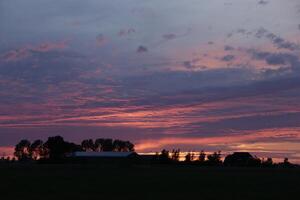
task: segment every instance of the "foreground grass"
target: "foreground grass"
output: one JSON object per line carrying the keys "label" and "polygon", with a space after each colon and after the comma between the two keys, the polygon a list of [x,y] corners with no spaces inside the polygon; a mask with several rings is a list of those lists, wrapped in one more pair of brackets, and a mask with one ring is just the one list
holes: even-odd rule
{"label": "foreground grass", "polygon": [[15,165],[0,165],[0,195],[1,199],[81,199],[87,200],[92,199],[104,199],[145,200],[149,199],[154,200],[167,200],[172,199],[176,200],[203,199],[207,200],[214,199],[230,200],[285,199],[293,199],[299,197],[300,179],[300,169],[269,169],[215,168],[206,168],[183,166],[159,166],[149,167],[145,166],[125,167],[114,167],[90,165]]}

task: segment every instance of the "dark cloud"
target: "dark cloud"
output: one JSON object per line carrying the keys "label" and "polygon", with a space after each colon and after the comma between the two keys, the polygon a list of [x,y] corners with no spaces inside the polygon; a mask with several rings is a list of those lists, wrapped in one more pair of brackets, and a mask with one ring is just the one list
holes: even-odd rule
{"label": "dark cloud", "polygon": [[194,66],[191,61],[184,61],[183,64],[186,68],[190,69],[194,68]]}
{"label": "dark cloud", "polygon": [[181,37],[185,37],[186,36],[191,32],[191,28],[188,28],[184,33],[180,33],[176,34],[177,33],[170,33],[164,34],[163,33],[162,38],[166,41],[177,39]]}
{"label": "dark cloud", "polygon": [[226,37],[229,38],[231,38],[233,35],[233,33],[228,33]]}
{"label": "dark cloud", "polygon": [[235,50],[235,48],[231,46],[226,45],[225,47],[224,45],[224,50],[226,51],[230,51]]}
{"label": "dark cloud", "polygon": [[243,34],[246,34],[247,30],[245,29],[239,29],[238,28],[237,33]]}
{"label": "dark cloud", "polygon": [[230,61],[233,61],[235,58],[235,56],[233,55],[227,55],[225,56],[220,60],[228,62]]}
{"label": "dark cloud", "polygon": [[[272,43],[279,49],[287,49],[292,51],[296,50],[300,50],[300,46],[299,44],[288,41],[277,35],[271,32],[264,28],[260,28],[255,32],[253,34],[253,32],[245,30],[246,29],[238,29],[235,33],[237,33],[248,36],[251,35],[259,39],[263,38],[267,39]],[[231,37],[233,34],[233,33],[231,33]]]}
{"label": "dark cloud", "polygon": [[168,33],[170,34],[165,34],[161,37],[163,37],[163,39],[168,40],[176,39],[177,37],[177,35],[173,33]]}
{"label": "dark cloud", "polygon": [[195,69],[200,69],[204,70],[202,69],[207,69],[207,67],[202,65],[199,65],[198,63],[199,59],[196,59],[188,61],[183,61],[182,63],[185,68],[190,70]]}
{"label": "dark cloud", "polygon": [[233,37],[235,34],[241,34],[247,36],[249,36],[253,34],[253,32],[249,31],[245,30],[247,29],[240,28],[235,31],[231,31],[233,32],[228,33],[226,37],[229,38]]}
{"label": "dark cloud", "polygon": [[120,37],[132,35],[132,34],[137,32],[136,31],[134,28],[129,28],[127,29],[121,29],[118,34]]}
{"label": "dark cloud", "polygon": [[276,53],[262,52],[255,50],[251,50],[248,52],[251,52],[253,56],[253,58],[261,60],[265,60],[268,64],[273,65],[284,65],[288,64],[295,67],[297,66],[300,67],[300,63],[299,59],[296,55],[288,53]]}
{"label": "dark cloud", "polygon": [[266,5],[270,2],[263,0],[261,0],[257,3],[260,5]]}
{"label": "dark cloud", "polygon": [[255,34],[256,39],[257,38],[261,38],[265,36],[267,32],[268,33],[269,32],[265,29],[263,28],[260,28],[260,30],[259,28]]}
{"label": "dark cloud", "polygon": [[269,39],[277,48],[282,49],[287,49],[292,51],[300,49],[300,45],[297,44],[292,42],[287,41],[279,36],[275,35],[275,34],[270,32],[263,28],[261,28],[256,32],[255,36],[258,38],[259,38],[263,37]]}
{"label": "dark cloud", "polygon": [[281,66],[277,69],[265,69],[263,73],[264,77],[278,77],[283,76],[289,74],[298,73],[300,69],[300,61],[298,56],[291,53],[279,53],[263,52],[256,50],[252,49],[248,51],[252,56],[253,59],[261,60],[265,60],[266,63],[270,65],[274,65]]}
{"label": "dark cloud", "polygon": [[140,53],[144,53],[148,52],[148,48],[146,46],[140,45],[137,49],[137,51],[135,52]]}

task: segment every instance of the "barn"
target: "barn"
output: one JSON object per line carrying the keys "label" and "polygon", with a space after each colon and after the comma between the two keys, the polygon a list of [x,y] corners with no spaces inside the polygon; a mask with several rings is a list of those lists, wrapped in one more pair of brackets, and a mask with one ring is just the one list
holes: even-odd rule
{"label": "barn", "polygon": [[109,164],[118,163],[133,163],[139,160],[140,159],[139,155],[135,152],[90,152],[76,151],[78,152],[73,152],[71,156],[70,155],[70,160],[74,162],[93,163],[111,163]]}
{"label": "barn", "polygon": [[224,165],[227,166],[234,166],[238,167],[247,166],[256,166],[260,165],[260,160],[257,158],[252,156],[250,153],[246,152],[234,152],[233,154],[226,156],[225,160],[224,161]]}

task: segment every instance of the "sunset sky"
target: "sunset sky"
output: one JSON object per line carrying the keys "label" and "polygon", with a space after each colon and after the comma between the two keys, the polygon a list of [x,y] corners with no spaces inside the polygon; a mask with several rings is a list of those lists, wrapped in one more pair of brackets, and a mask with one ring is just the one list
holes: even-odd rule
{"label": "sunset sky", "polygon": [[6,152],[21,139],[46,139],[50,136],[61,135],[67,140],[79,142],[83,139],[108,137],[130,140],[136,144],[136,150],[140,152],[149,152],[178,147],[184,150],[221,150],[225,152],[248,151],[260,156],[287,157],[300,163],[300,0],[153,0],[149,1],[133,0],[62,0],[58,1],[46,0],[0,0],[0,152]]}

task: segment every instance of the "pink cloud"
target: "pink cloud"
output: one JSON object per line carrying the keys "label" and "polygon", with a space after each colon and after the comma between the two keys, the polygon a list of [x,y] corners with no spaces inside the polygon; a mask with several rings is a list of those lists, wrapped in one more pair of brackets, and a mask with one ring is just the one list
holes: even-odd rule
{"label": "pink cloud", "polygon": [[[281,129],[265,129],[254,131],[244,131],[237,134],[232,134],[229,136],[203,137],[166,137],[158,139],[140,140],[136,145],[136,150],[140,152],[143,151],[153,151],[172,146],[175,148],[179,145],[199,145],[199,147],[204,146],[220,146],[225,145],[229,147],[234,146],[234,150],[238,151],[243,150],[251,150],[250,147],[254,148],[256,151],[259,150],[259,145],[255,144],[260,141],[263,142],[267,139],[271,139],[286,137],[292,138],[296,140],[300,139],[300,129],[298,128],[291,129],[285,128]],[[299,151],[299,145],[298,148],[291,147],[284,145],[273,145],[273,151],[278,150],[276,151],[289,150],[294,150]],[[269,141],[268,144],[277,144],[278,142]],[[256,143],[251,143],[251,145],[245,145],[252,141],[256,141]],[[288,143],[290,142],[281,141],[280,144]]]}
{"label": "pink cloud", "polygon": [[25,48],[19,48],[21,49],[12,50],[8,52],[7,52],[0,56],[0,59],[5,61],[7,62],[12,61],[16,61],[29,57],[30,55],[29,49]]}
{"label": "pink cloud", "polygon": [[49,42],[43,43],[35,47],[32,47],[31,50],[41,52],[46,52],[50,51],[55,50],[65,49],[67,46],[67,45],[66,41],[62,41],[62,42],[53,43]]}
{"label": "pink cloud", "polygon": [[9,51],[1,55],[0,56],[0,60],[7,62],[14,61],[18,61],[27,58],[31,56],[33,51],[38,52],[47,52],[55,50],[61,50],[66,48],[67,46],[67,41],[63,41],[59,42],[45,42],[35,46],[31,45],[29,45],[19,48],[18,49]]}

